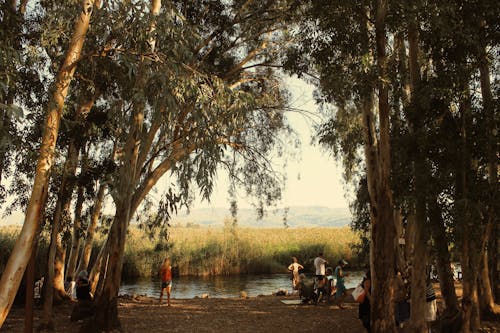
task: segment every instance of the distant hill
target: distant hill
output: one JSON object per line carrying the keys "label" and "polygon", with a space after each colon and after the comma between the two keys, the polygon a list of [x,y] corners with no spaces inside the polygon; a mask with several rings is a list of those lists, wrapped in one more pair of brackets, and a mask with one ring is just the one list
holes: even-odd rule
{"label": "distant hill", "polygon": [[[352,218],[351,214],[348,208],[332,208],[317,206],[295,206],[289,208],[286,221],[289,227],[338,227],[347,226],[350,222]],[[173,225],[181,224],[179,225],[191,224],[203,226],[223,226],[225,220],[231,216],[228,208],[204,208],[202,209],[194,209],[188,214],[180,214],[174,217],[171,221]],[[257,215],[255,209],[238,209],[238,225],[245,227],[262,227],[266,228],[277,227],[282,227],[284,222],[284,209],[276,209],[267,211],[263,219],[257,221]]]}

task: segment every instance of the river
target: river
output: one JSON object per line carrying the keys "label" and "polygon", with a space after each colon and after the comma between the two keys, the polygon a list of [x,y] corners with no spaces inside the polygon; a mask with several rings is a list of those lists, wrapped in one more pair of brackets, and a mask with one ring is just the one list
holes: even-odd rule
{"label": "river", "polygon": [[[222,298],[239,297],[241,291],[245,291],[248,296],[269,295],[282,289],[291,292],[291,285],[290,274],[262,274],[260,275],[216,276],[214,277],[178,277],[173,279],[172,293],[171,297],[178,299],[189,299],[207,294],[212,298]],[[158,298],[160,293],[159,287],[160,285],[158,278],[145,278],[137,280],[121,282],[120,295],[143,295]],[[346,278],[346,288],[353,288],[362,281],[364,272],[360,271],[348,271],[349,275]]]}

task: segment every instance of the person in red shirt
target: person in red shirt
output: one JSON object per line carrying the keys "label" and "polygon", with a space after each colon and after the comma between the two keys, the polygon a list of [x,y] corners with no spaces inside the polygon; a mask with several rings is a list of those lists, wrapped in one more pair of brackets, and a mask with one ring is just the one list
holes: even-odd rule
{"label": "person in red shirt", "polygon": [[170,306],[170,299],[172,283],[172,269],[169,258],[165,258],[162,265],[160,269],[161,284],[160,303],[162,302],[164,292],[166,289],[167,297],[167,306]]}

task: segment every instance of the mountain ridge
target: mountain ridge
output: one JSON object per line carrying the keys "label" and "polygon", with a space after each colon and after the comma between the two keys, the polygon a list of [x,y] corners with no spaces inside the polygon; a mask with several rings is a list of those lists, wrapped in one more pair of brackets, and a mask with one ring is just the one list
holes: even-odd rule
{"label": "mountain ridge", "polygon": [[[286,220],[286,225],[290,227],[341,227],[348,226],[352,219],[352,216],[348,208],[333,208],[321,206],[294,206],[287,208],[286,217],[284,208],[274,208],[265,211],[262,219],[258,220],[256,208],[239,208],[237,215],[238,226],[247,227],[266,227],[270,228],[275,227],[283,227]],[[181,213],[173,217],[171,223],[175,225],[223,226],[225,220],[228,220],[231,216],[229,208],[217,207],[196,208],[187,213]]]}

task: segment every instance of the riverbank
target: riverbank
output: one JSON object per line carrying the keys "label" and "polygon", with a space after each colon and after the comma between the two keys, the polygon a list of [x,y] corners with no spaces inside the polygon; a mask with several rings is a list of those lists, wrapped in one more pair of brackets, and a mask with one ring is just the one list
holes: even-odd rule
{"label": "riverbank", "polygon": [[[336,306],[323,303],[316,305],[285,305],[282,300],[298,300],[298,296],[275,296],[267,295],[263,296],[244,298],[211,298],[173,299],[170,307],[159,303],[157,299],[143,296],[124,296],[119,298],[118,309],[123,331],[127,333],[150,332],[179,332],[183,333],[198,332],[212,333],[219,332],[247,332],[251,333],[262,332],[321,332],[360,333],[364,332],[357,315],[358,305],[349,296],[346,302],[347,309],[340,309]],[[81,323],[69,321],[73,304],[66,303],[55,307],[54,311],[55,327],[54,333],[62,333],[79,332]],[[10,313],[0,333],[24,333],[24,309],[16,306]],[[500,333],[499,322],[483,322],[481,333]],[[41,309],[39,306],[35,311],[34,328],[40,323]],[[457,294],[461,296],[461,286],[457,284]],[[441,303],[440,293],[437,292],[438,302]],[[436,283],[435,288],[440,288]]]}

